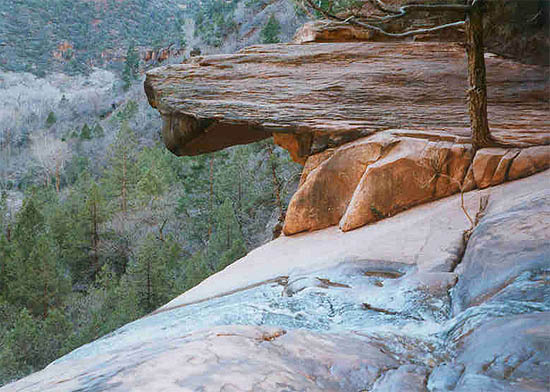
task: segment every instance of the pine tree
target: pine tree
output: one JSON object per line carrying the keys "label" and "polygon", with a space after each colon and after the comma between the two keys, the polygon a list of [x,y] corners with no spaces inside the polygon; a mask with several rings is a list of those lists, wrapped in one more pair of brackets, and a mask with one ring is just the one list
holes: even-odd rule
{"label": "pine tree", "polygon": [[55,124],[57,120],[54,112],[52,111],[50,111],[46,120],[46,125],[49,129],[50,128]]}
{"label": "pine tree", "polygon": [[262,43],[267,44],[279,43],[280,41],[279,35],[281,31],[281,27],[279,22],[275,16],[272,13],[267,23],[263,28],[260,33],[260,38]]}
{"label": "pine tree", "polygon": [[17,253],[14,259],[12,280],[8,283],[9,298],[10,302],[29,309],[35,315],[40,315],[44,320],[48,315],[50,308],[60,305],[64,296],[70,288],[69,283],[59,264],[57,247],[55,243],[51,238],[48,232],[43,232],[37,237],[32,245],[32,251],[27,259],[21,259]]}
{"label": "pine tree", "polygon": [[49,221],[52,235],[59,247],[62,261],[69,268],[73,282],[86,284],[91,283],[105,261],[105,256],[101,249],[101,243],[107,234],[103,225],[109,217],[109,213],[103,193],[99,185],[84,172],[79,178],[74,187],[63,203],[56,206]]}
{"label": "pine tree", "polygon": [[215,230],[208,244],[205,256],[207,264],[211,273],[217,272],[246,254],[246,248],[240,227],[235,214],[234,209],[230,200],[226,199],[222,205],[217,210],[215,216]]}
{"label": "pine tree", "polygon": [[11,248],[12,250],[7,268],[9,279],[7,285],[8,301],[19,306],[28,308],[34,314],[46,318],[51,307],[60,304],[63,296],[69,288],[67,279],[61,268],[59,260],[59,251],[43,215],[36,207],[34,199],[39,199],[42,195],[34,194],[25,200],[16,220]]}
{"label": "pine tree", "polygon": [[136,49],[133,43],[129,47],[126,54],[126,58],[122,77],[124,90],[128,90],[132,83],[138,78],[139,74],[139,54]]}
{"label": "pine tree", "polygon": [[146,237],[139,249],[135,263],[130,266],[128,272],[128,277],[132,285],[139,302],[140,306],[144,311],[149,312],[170,300],[176,294],[174,280],[174,268],[180,251],[178,244],[169,239],[162,242],[151,233],[146,236]]}
{"label": "pine tree", "polygon": [[139,174],[137,163],[137,137],[126,121],[124,120],[114,142],[109,148],[109,169],[105,171],[105,185],[111,197],[119,201],[119,211],[126,213],[129,209],[135,196],[135,192]]}
{"label": "pine tree", "polygon": [[22,208],[18,213],[16,219],[13,232],[13,246],[16,251],[18,260],[26,260],[29,258],[38,237],[45,228],[45,220],[42,214],[38,210],[34,201],[34,194],[24,200]]}
{"label": "pine tree", "polygon": [[96,123],[92,131],[92,137],[95,138],[101,138],[105,136],[105,134],[104,130],[99,123]]}
{"label": "pine tree", "polygon": [[81,129],[79,137],[83,140],[91,140],[92,138],[92,132],[87,123],[85,123]]}

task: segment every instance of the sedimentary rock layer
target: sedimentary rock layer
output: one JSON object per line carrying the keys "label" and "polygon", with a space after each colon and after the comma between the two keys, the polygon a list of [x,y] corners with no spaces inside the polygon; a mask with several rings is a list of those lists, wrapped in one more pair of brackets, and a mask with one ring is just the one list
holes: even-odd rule
{"label": "sedimentary rock layer", "polygon": [[[469,124],[466,105],[466,60],[464,48],[459,43],[388,42],[349,43],[278,44],[249,47],[235,54],[198,57],[183,64],[165,66],[148,72],[145,87],[149,102],[162,114],[164,140],[169,149],[179,155],[193,155],[216,150],[235,144],[247,143],[274,135],[277,142],[289,149],[294,159],[303,163],[308,156],[385,129],[442,130],[455,135],[469,136]],[[501,140],[541,144],[550,142],[547,132],[549,121],[549,74],[547,68],[523,65],[487,54],[489,121],[494,135]]]}

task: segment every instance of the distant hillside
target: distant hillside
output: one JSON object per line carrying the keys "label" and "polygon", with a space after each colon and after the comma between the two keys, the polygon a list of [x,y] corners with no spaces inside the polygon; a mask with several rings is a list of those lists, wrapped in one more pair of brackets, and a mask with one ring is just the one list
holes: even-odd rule
{"label": "distant hillside", "polygon": [[30,72],[41,77],[47,72],[59,71],[71,74],[88,73],[94,66],[120,71],[128,48],[132,43],[140,50],[142,61],[164,60],[171,55],[188,54],[194,48],[199,49],[204,53],[220,51],[231,51],[260,41],[260,31],[272,14],[280,21],[280,40],[288,40],[304,19],[297,17],[292,0],[207,0],[203,1],[175,0],[0,0],[0,67],[7,71]]}
{"label": "distant hillside", "polygon": [[181,37],[181,27],[183,11],[174,0],[0,0],[0,65],[7,70],[32,72],[39,75],[50,70],[55,70],[73,73],[85,71],[93,66],[109,66],[112,61],[125,54],[125,49],[132,40],[139,45],[154,46],[170,40],[178,41]]}

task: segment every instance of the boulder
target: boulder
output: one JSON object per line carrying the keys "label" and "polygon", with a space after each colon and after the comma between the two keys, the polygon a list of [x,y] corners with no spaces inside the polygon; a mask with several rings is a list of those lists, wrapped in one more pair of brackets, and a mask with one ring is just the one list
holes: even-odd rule
{"label": "boulder", "polygon": [[467,145],[458,146],[445,142],[429,143],[425,141],[406,138],[401,141],[388,155],[367,167],[339,224],[340,228],[344,231],[348,231],[390,216],[416,205],[450,195],[459,192],[462,185],[472,158],[473,152],[471,146]]}
{"label": "boulder", "polygon": [[461,143],[463,139],[450,134],[418,132],[385,131],[347,144],[328,152],[312,155],[307,161],[299,188],[289,204],[284,227],[284,234],[289,235],[304,231],[315,230],[338,224],[343,231],[348,231],[395,214],[412,206],[454,194],[461,189],[470,190],[464,182],[472,159],[473,151],[471,145]]}
{"label": "boulder", "polygon": [[[303,183],[293,197],[289,205],[284,227],[284,233],[288,235],[307,230],[316,230],[337,224],[345,212],[356,188],[368,165],[378,161],[398,140],[390,136],[384,138],[376,137],[368,139],[362,139],[345,145],[332,152],[329,158],[325,158],[325,153],[313,155],[303,176]],[[321,159],[322,163],[318,164]]]}
{"label": "boulder", "polygon": [[473,164],[473,173],[476,185],[481,189],[491,186],[497,185],[509,180],[513,180],[531,175],[537,172],[545,170],[550,167],[550,146],[536,146],[521,149],[515,148],[506,149],[502,148],[485,148],[478,151],[475,156]]}
{"label": "boulder", "polygon": [[[167,147],[177,155],[192,155],[218,150],[231,145],[247,143],[276,135],[276,141],[290,150],[294,160],[302,163],[310,156],[386,129],[428,130],[432,132],[440,130],[459,136],[468,136],[470,132],[465,95],[467,84],[465,50],[459,43],[424,42],[348,42],[343,43],[278,44],[253,46],[232,54],[194,57],[184,64],[169,65],[148,71],[145,82],[145,88],[150,104],[160,112],[163,120],[162,134]],[[549,71],[547,67],[524,65],[494,56],[486,57],[489,104],[489,119],[494,136],[507,142],[539,144],[550,143],[548,124]]]}
{"label": "boulder", "polygon": [[538,146],[524,149],[514,159],[509,169],[508,175],[508,179],[512,180],[528,176],[540,171],[550,168],[550,146]]}
{"label": "boulder", "polygon": [[372,391],[375,392],[397,392],[401,391],[414,392],[429,392],[426,388],[426,382],[428,370],[425,367],[412,365],[405,365],[394,370],[390,370],[383,375],[374,385]]}
{"label": "boulder", "polygon": [[[502,166],[500,163],[504,156],[509,154],[509,150],[501,148],[486,148],[478,151],[475,155],[473,165],[473,172],[476,185],[481,189],[487,188],[488,186],[492,185],[494,175],[498,167]],[[508,162],[508,168],[511,162],[508,158],[505,162]],[[505,167],[504,172],[508,169]]]}

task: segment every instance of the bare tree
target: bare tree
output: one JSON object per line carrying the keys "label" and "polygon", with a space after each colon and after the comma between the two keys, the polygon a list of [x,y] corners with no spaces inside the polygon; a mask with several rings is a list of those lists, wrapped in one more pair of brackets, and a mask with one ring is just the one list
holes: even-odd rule
{"label": "bare tree", "polygon": [[[466,49],[468,57],[468,105],[472,134],[472,141],[474,148],[478,149],[483,147],[502,146],[503,144],[493,139],[488,126],[486,72],[484,56],[483,25],[484,0],[465,0],[463,4],[410,4],[397,7],[390,6],[381,0],[359,0],[360,5],[370,4],[375,11],[365,14],[363,6],[357,7],[358,11],[352,11],[343,16],[333,13],[333,1],[329,1],[328,10],[318,5],[312,0],[305,0],[305,6],[320,13],[328,19],[374,31],[389,37],[405,37],[434,32],[445,29],[464,25],[466,29]],[[419,13],[454,15],[459,20],[430,27],[393,32],[388,30],[388,24]]]}
{"label": "bare tree", "polygon": [[70,157],[70,150],[67,143],[48,135],[40,135],[32,139],[32,154],[43,170],[45,183],[49,187],[51,177],[55,174],[56,188],[58,194],[60,190],[60,177],[65,163]]}

